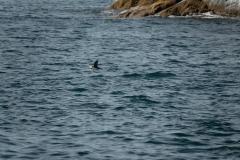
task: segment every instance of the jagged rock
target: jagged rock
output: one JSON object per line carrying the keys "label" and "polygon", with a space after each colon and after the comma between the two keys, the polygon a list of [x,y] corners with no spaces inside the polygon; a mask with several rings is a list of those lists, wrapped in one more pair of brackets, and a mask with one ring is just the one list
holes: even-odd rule
{"label": "jagged rock", "polygon": [[125,11],[119,13],[119,14],[114,16],[114,17],[123,18],[129,17],[130,18],[141,17],[151,15],[158,15],[162,17],[166,17],[170,15],[185,16],[189,14],[197,14],[201,13],[208,12],[226,15],[235,16],[240,16],[240,0],[117,0],[111,4],[111,5],[107,8],[124,10]]}
{"label": "jagged rock", "polygon": [[162,11],[157,14],[158,15],[162,17],[166,17],[171,15],[182,16],[189,15],[187,14],[194,13],[201,13],[209,11],[209,7],[207,3],[200,0],[184,0],[186,1],[182,1]]}
{"label": "jagged rock", "polygon": [[138,6],[140,7],[143,6],[148,6],[156,2],[157,1],[159,0],[117,0],[111,4],[108,8],[115,9],[131,9],[129,8]]}
{"label": "jagged rock", "polygon": [[228,16],[235,17],[235,16],[240,17],[240,0],[204,0],[208,2],[209,2],[209,6],[210,10],[211,10],[215,13],[220,15],[224,15]]}
{"label": "jagged rock", "polygon": [[240,9],[240,0],[204,0],[205,2],[209,2],[210,5],[215,5],[220,6],[226,9]]}
{"label": "jagged rock", "polygon": [[[128,9],[126,10],[115,16],[115,17],[122,18],[127,18],[125,17],[133,18],[146,16],[151,15],[153,15],[175,4],[179,2],[181,0],[134,0],[117,0],[111,5],[107,8],[116,9]],[[131,8],[130,4],[134,4],[133,5]],[[127,3],[124,3],[125,2]]]}

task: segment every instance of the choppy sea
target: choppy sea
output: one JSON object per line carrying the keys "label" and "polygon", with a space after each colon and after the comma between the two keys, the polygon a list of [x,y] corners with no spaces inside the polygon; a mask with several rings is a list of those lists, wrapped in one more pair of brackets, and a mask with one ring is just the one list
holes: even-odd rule
{"label": "choppy sea", "polygon": [[[115,11],[105,9],[114,1],[110,0],[49,0],[27,1],[13,0],[0,0],[0,159],[24,159],[53,160],[57,159],[86,160],[170,160],[228,159],[235,160],[240,159],[240,34],[240,19],[209,16],[202,16],[181,18],[177,17],[161,18],[156,16],[131,19],[116,19],[110,17]],[[93,64],[95,60],[99,61],[100,70],[92,70],[87,67]]]}

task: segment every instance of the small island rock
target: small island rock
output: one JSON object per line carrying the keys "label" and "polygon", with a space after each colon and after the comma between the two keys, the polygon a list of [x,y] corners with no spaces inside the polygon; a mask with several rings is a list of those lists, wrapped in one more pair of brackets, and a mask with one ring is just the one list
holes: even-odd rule
{"label": "small island rock", "polygon": [[194,14],[199,14],[207,12],[228,16],[240,16],[240,0],[117,0],[111,4],[111,5],[107,7],[110,9],[116,9],[121,10],[123,11],[113,17],[120,18],[131,18],[142,17],[152,15],[157,15],[163,17],[167,17],[171,15],[182,16],[184,16]]}

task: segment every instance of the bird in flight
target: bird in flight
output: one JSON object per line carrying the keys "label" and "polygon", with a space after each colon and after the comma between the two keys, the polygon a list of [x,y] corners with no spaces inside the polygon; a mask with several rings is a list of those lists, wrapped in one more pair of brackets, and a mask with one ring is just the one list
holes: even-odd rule
{"label": "bird in flight", "polygon": [[94,69],[102,69],[98,67],[98,60],[96,60],[93,65],[94,66],[90,66],[87,68]]}

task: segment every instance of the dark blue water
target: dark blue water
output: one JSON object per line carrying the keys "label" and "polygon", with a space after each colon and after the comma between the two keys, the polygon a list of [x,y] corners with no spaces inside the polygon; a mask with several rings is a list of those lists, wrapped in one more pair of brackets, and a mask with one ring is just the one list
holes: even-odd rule
{"label": "dark blue water", "polygon": [[[109,17],[113,11],[105,10],[106,5],[111,4],[112,0],[85,1],[67,0],[44,0],[34,1],[0,0],[0,133],[0,159],[103,159],[139,160],[154,159],[240,159],[240,72],[240,20],[224,18],[169,18],[149,17],[134,19],[116,19]],[[101,70],[92,70],[87,67],[98,59]]]}

